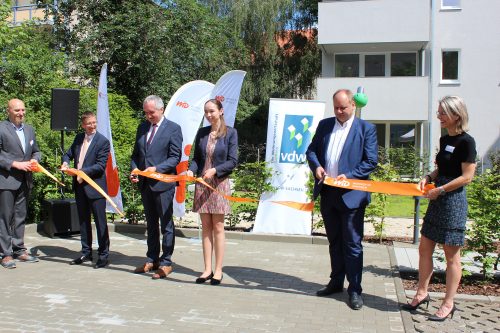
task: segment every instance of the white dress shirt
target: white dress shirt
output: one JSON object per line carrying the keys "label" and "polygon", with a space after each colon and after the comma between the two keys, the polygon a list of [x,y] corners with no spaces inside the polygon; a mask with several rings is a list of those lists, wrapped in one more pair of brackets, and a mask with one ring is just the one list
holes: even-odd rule
{"label": "white dress shirt", "polygon": [[346,139],[352,126],[353,121],[355,117],[353,113],[353,116],[343,124],[340,124],[336,118],[335,123],[333,130],[331,134],[327,151],[326,160],[326,166],[325,171],[327,175],[334,178],[339,175],[338,170],[339,162],[341,153],[344,147]]}

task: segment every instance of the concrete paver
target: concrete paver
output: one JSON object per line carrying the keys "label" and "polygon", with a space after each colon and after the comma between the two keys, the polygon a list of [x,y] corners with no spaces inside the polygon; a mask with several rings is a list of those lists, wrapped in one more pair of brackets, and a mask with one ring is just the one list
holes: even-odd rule
{"label": "concrete paver", "polygon": [[[359,311],[351,310],[347,305],[348,297],[346,292],[323,298],[315,297],[315,291],[328,281],[329,267],[328,248],[323,237],[308,237],[266,235],[259,237],[246,233],[227,233],[227,242],[223,281],[220,286],[194,284],[203,267],[201,243],[197,238],[177,237],[174,255],[174,273],[165,280],[153,281],[150,274],[138,275],[131,273],[135,266],[143,263],[146,249],[146,243],[143,228],[131,225],[111,228],[111,264],[108,268],[95,270],[88,264],[70,267],[69,262],[77,256],[80,248],[79,236],[68,238],[48,238],[28,227],[26,243],[41,260],[37,264],[19,263],[14,270],[0,270],[0,282],[4,286],[0,291],[0,332],[130,332],[155,330],[166,332],[358,332],[368,333],[389,332],[500,332],[500,302],[498,298],[456,297],[459,310],[452,319],[442,323],[433,323],[426,320],[428,314],[435,313],[443,294],[431,293],[432,301],[428,309],[420,309],[413,313],[400,311],[400,305],[413,297],[412,291],[405,291],[398,276],[398,266],[412,268],[412,264],[402,261],[396,253],[409,257],[408,251],[382,245],[365,244],[363,282],[365,307]],[[180,234],[196,236],[198,232],[191,230],[178,230]]]}
{"label": "concrete paver", "polygon": [[145,238],[143,234],[122,234],[111,231],[111,265],[104,269],[94,269],[87,263],[80,266],[69,266],[70,260],[77,256],[80,248],[79,237],[67,238],[48,238],[35,232],[27,232],[26,243],[41,260],[36,264],[18,263],[16,270],[0,270],[0,278],[4,287],[0,291],[0,331],[20,332],[129,332],[157,330],[165,332],[404,332],[387,246],[365,244],[365,268],[363,279],[365,305],[362,310],[356,311],[349,309],[347,292],[324,298],[315,297],[315,291],[328,281],[329,269],[328,249],[326,245],[227,239],[223,282],[220,286],[198,285],[193,282],[203,267],[201,243],[196,239],[177,237],[174,255],[174,273],[165,280],[153,281],[150,274],[138,275],[131,273],[134,267],[142,263],[146,249]]}

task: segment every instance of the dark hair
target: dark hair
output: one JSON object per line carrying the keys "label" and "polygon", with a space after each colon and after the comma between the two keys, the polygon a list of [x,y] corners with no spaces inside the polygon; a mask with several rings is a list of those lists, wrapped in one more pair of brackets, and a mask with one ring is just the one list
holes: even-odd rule
{"label": "dark hair", "polygon": [[[225,137],[227,134],[227,126],[224,119],[223,114],[221,114],[220,119],[220,123],[219,127],[217,131],[217,138],[221,137]],[[223,110],[223,106],[221,102],[217,99],[208,99],[210,100],[206,101],[204,105],[205,105],[210,102],[217,106],[218,111],[219,110]]]}
{"label": "dark hair", "polygon": [[82,123],[87,119],[91,117],[96,117],[96,116],[93,112],[89,111],[84,112],[81,116],[80,119]]}

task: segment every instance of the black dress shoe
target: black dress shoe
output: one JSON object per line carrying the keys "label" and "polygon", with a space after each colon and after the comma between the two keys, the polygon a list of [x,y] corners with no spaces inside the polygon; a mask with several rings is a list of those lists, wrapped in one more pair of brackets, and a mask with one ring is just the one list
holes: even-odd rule
{"label": "black dress shoe", "polygon": [[413,305],[410,303],[409,303],[402,305],[402,309],[409,311],[414,311],[418,308],[423,304],[426,304],[426,309],[428,309],[429,303],[431,300],[430,296],[428,293],[427,296],[415,305]]}
{"label": "black dress shoe", "polygon": [[195,281],[196,284],[201,284],[206,282],[207,281],[212,279],[214,274],[213,275],[213,271],[209,276],[205,277],[198,277]]}
{"label": "black dress shoe", "polygon": [[102,268],[103,268],[108,265],[109,261],[106,259],[98,259],[94,267],[95,269]]}
{"label": "black dress shoe", "polygon": [[220,285],[221,282],[223,278],[223,276],[222,274],[220,279],[216,279],[212,277],[210,283],[212,285]]}
{"label": "black dress shoe", "polygon": [[321,297],[323,296],[327,296],[335,293],[339,293],[343,292],[343,286],[336,286],[335,284],[331,283],[328,284],[328,285],[321,289],[316,292],[316,295]]}
{"label": "black dress shoe", "polygon": [[362,296],[354,292],[349,296],[349,303],[350,307],[354,310],[358,310],[362,308],[363,304]]}
{"label": "black dress shoe", "polygon": [[83,263],[88,261],[92,262],[92,256],[82,256],[80,257],[75,259],[70,262],[70,265],[79,265]]}

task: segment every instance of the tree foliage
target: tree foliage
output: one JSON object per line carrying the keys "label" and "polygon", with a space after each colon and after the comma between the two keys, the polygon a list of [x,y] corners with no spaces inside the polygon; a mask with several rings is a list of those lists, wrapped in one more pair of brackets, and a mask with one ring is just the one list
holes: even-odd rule
{"label": "tree foliage", "polygon": [[494,254],[497,249],[495,242],[499,242],[500,236],[500,154],[498,150],[496,154],[492,154],[490,158],[493,163],[493,167],[480,175],[476,175],[473,181],[467,188],[467,197],[469,204],[469,209],[468,216],[472,221],[472,226],[467,232],[467,249],[479,253],[475,259],[481,263],[481,272],[485,278],[492,272],[493,265],[498,258],[499,253],[495,259]]}
{"label": "tree foliage", "polygon": [[189,81],[199,79],[213,81],[229,69],[239,68],[244,51],[240,40],[233,36],[228,22],[210,14],[207,8],[189,0],[165,1],[128,0],[124,1],[105,0],[96,2],[81,0],[69,0],[61,3],[57,15],[57,37],[74,63],[73,75],[83,77],[97,77],[103,63],[108,62],[110,88],[128,97],[135,107],[140,106],[144,97],[150,94],[160,95],[167,100],[180,86]]}

